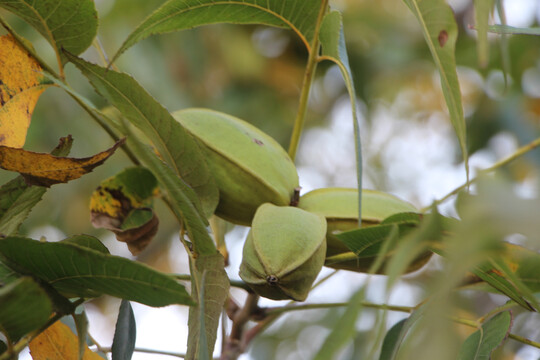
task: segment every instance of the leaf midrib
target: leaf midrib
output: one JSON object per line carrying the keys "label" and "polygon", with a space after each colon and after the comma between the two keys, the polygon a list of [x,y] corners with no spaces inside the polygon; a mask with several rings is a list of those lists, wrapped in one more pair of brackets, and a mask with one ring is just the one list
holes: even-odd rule
{"label": "leaf midrib", "polygon": [[288,20],[280,14],[276,12],[258,5],[254,4],[247,3],[235,1],[228,1],[224,2],[214,2],[210,4],[203,4],[196,6],[192,6],[170,14],[159,21],[151,24],[148,29],[151,29],[163,22],[167,21],[172,17],[176,16],[184,12],[191,11],[195,9],[207,7],[229,5],[243,6],[255,8],[264,12],[266,12],[276,17],[282,21],[292,29],[301,39],[304,43],[308,51],[311,52],[311,47],[309,43],[297,27],[296,27]]}

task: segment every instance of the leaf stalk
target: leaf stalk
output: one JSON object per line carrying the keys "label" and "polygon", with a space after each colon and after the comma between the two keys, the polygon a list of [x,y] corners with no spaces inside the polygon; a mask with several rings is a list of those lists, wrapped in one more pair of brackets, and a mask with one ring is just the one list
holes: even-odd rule
{"label": "leaf stalk", "polygon": [[304,74],[303,83],[301,91],[298,111],[295,120],[290,142],[288,152],[290,158],[294,161],[295,159],[300,139],[303,130],[308,104],[311,87],[316,70],[320,48],[319,34],[323,19],[328,9],[328,0],[322,0],[313,36],[306,67]]}

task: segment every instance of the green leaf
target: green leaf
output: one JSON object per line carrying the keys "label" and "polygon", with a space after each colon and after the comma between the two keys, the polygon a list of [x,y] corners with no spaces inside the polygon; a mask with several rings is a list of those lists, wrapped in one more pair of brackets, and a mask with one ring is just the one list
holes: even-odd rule
{"label": "green leaf", "polygon": [[380,224],[342,232],[335,236],[347,246],[359,259],[374,258],[380,255],[381,247],[385,241],[392,233],[396,227],[398,231],[397,236],[403,236],[420,223],[421,215],[413,213],[401,213],[390,216]]}
{"label": "green leaf", "polygon": [[203,156],[196,142],[192,137],[169,112],[148,93],[129,75],[111,70],[89,63],[70,54],[66,54],[69,60],[75,64],[90,81],[96,90],[121,112],[123,116],[142,131],[152,142],[166,163],[188,184],[194,189],[198,197],[190,197],[192,202],[197,205],[202,205],[202,212],[206,218],[210,217],[217,205],[219,196],[217,187]]}
{"label": "green leaf", "polygon": [[512,323],[512,315],[510,311],[505,311],[496,315],[483,324],[481,328],[472,334],[466,339],[461,348],[459,353],[458,360],[470,360],[491,359],[491,353],[504,342],[510,331]]}
{"label": "green leaf", "polygon": [[206,276],[207,272],[208,271],[204,270],[201,277],[199,296],[199,325],[200,323],[198,350],[197,359],[204,360],[210,360],[207,337],[205,320],[206,312],[205,296]]}
{"label": "green leaf", "polygon": [[501,267],[502,263],[498,262],[495,267],[493,263],[485,263],[476,267],[472,272],[477,276],[495,289],[507,296],[526,309],[530,311],[535,311],[539,308],[536,300],[529,289],[513,276],[508,269],[502,270]]}
{"label": "green leaf", "polygon": [[56,53],[58,58],[62,57],[62,49],[74,54],[80,54],[90,46],[97,33],[98,21],[94,3],[92,0],[41,0],[37,1],[31,0],[0,0],[0,7],[10,11],[20,17],[43,35],[52,46]]}
{"label": "green leaf", "polygon": [[65,243],[70,243],[93,250],[106,254],[110,253],[107,247],[100,241],[96,238],[92,236],[82,234],[84,235],[76,235],[65,239],[60,242]]}
{"label": "green leaf", "polygon": [[380,355],[379,360],[389,360],[393,358],[393,354],[398,348],[400,344],[400,336],[403,328],[408,319],[404,319],[393,325],[390,329],[386,334],[383,342]]}
{"label": "green leaf", "polygon": [[365,289],[363,286],[360,290],[356,291],[350,299],[349,304],[339,320],[336,323],[332,331],[325,340],[314,359],[319,360],[333,359],[338,352],[356,336],[356,331],[355,324],[360,312],[365,294]]}
{"label": "green leaf", "polygon": [[474,0],[475,14],[475,18],[477,34],[477,50],[479,66],[483,68],[487,66],[489,59],[489,46],[487,34],[489,17],[494,5],[494,0]]}
{"label": "green leaf", "polygon": [[16,341],[26,334],[33,330],[37,329],[46,323],[53,311],[51,302],[46,293],[35,281],[28,277],[23,277],[12,282],[7,285],[0,288],[0,321],[0,329],[12,342]]}
{"label": "green leaf", "polygon": [[[192,189],[177,176],[170,167],[163,163],[151,149],[141,143],[135,136],[131,134],[128,139],[127,144],[140,161],[143,162],[159,181],[161,189],[166,191],[170,200],[171,208],[178,220],[180,220],[187,230],[188,234],[194,245],[193,251],[197,254],[206,255],[213,255],[217,251],[214,243],[212,239],[209,235],[202,217],[191,200],[195,195]],[[124,130],[129,133],[129,131],[126,127]]]}
{"label": "green leaf", "polygon": [[[502,68],[504,75],[505,87],[508,87],[508,75],[511,69],[510,56],[508,41],[508,34],[501,34],[500,41],[501,60],[502,64]],[[496,7],[499,17],[501,21],[501,25],[505,26],[507,25],[506,16],[503,4],[502,5],[502,0],[496,0]]]}
{"label": "green leaf", "polygon": [[7,266],[1,262],[0,263],[0,287],[4,286],[20,278],[20,275]]}
{"label": "green leaf", "polygon": [[126,300],[122,300],[116,324],[111,351],[112,359],[115,360],[131,360],[134,351],[136,338],[136,324],[134,314],[130,302]]}
{"label": "green leaf", "polygon": [[19,272],[32,275],[52,285],[57,291],[66,295],[80,297],[95,297],[104,294],[139,302],[146,305],[158,307],[173,304],[180,304],[191,305],[193,302],[183,286],[175,281],[173,277],[155,270],[141,263],[131,261],[124,258],[107,254],[69,242],[62,242],[48,243],[20,237],[9,237],[0,240],[0,257],[4,263]]}
{"label": "green leaf", "polygon": [[386,267],[386,273],[388,274],[387,289],[390,289],[399,276],[406,272],[407,268],[423,253],[426,253],[431,248],[430,243],[439,240],[442,236],[443,229],[442,224],[442,217],[433,209],[434,213],[427,214],[419,227],[402,238],[394,249],[394,254],[389,261]]}
{"label": "green leaf", "polygon": [[[218,325],[225,301],[228,296],[230,284],[226,273],[224,269],[224,258],[220,253],[215,255],[203,256],[198,257],[192,267],[192,296],[199,299],[199,306],[190,307],[188,323],[189,332],[186,359],[198,359],[197,355],[204,354],[212,355],[216,341]],[[198,348],[204,345],[205,340],[207,347],[206,351]],[[204,328],[205,337],[201,338],[201,332]],[[204,283],[202,280],[204,274]]]}
{"label": "green leaf", "polygon": [[77,333],[78,341],[78,359],[83,360],[84,354],[86,347],[88,331],[88,326],[89,324],[87,316],[83,306],[81,304],[75,311],[72,316],[75,323]]}
{"label": "green leaf", "polygon": [[466,126],[464,116],[459,83],[456,70],[455,51],[455,45],[458,34],[458,29],[453,12],[449,5],[443,0],[403,0],[417,18],[421,26],[426,41],[440,74],[441,83],[442,89],[450,115],[450,118],[459,141],[464,161],[468,179],[469,176],[468,155],[466,140]]}
{"label": "green leaf", "polygon": [[131,132],[125,125],[114,120],[106,114],[95,107],[92,103],[69,87],[59,81],[53,81],[59,86],[75,98],[85,104],[101,118],[112,128],[119,133],[129,135],[126,145],[133,153],[137,154],[138,159],[143,162],[154,175],[160,184],[161,189],[165,191],[168,195],[172,209],[177,218],[182,221],[186,228],[191,239],[194,243],[194,251],[209,254],[215,254],[215,246],[205,227],[204,217],[202,219],[190,199],[196,199],[196,195],[190,187],[180,178],[176,175],[170,167],[163,163],[151,149],[141,143]]}
{"label": "green leaf", "polygon": [[[6,236],[16,234],[21,224],[27,217],[33,208],[41,199],[44,194],[48,189],[44,187],[34,186],[28,186],[22,176],[19,176],[0,187],[0,233]],[[70,152],[73,141],[70,135],[60,139],[59,145],[50,153],[55,156],[67,156]]]}
{"label": "green leaf", "polygon": [[230,0],[169,0],[148,17],[129,35],[111,61],[112,64],[123,52],[136,43],[152,35],[188,29],[203,25],[222,23],[247,24],[258,24],[291,29],[301,38],[308,50],[314,33],[314,29],[320,4],[320,0],[244,0],[240,1]]}
{"label": "green leaf", "polygon": [[540,35],[540,27],[527,28],[515,27],[507,25],[492,25],[488,27],[488,31],[492,33],[502,34],[523,35]]}
{"label": "green leaf", "polygon": [[[360,132],[357,114],[357,106],[355,90],[346,49],[342,23],[342,16],[340,12],[336,11],[330,11],[324,18],[321,27],[319,36],[322,48],[322,53],[323,57],[336,63],[340,70],[348,91],[351,105],[353,122],[357,176],[358,192],[362,194],[362,152]],[[361,203],[362,197],[358,196],[358,206],[359,212],[358,216],[359,226],[361,225],[361,213],[362,205]]]}
{"label": "green leaf", "polygon": [[424,304],[416,309],[409,317],[397,323],[390,329],[385,337],[379,360],[396,360],[398,352],[405,338],[413,326],[422,318],[423,318],[428,307]]}

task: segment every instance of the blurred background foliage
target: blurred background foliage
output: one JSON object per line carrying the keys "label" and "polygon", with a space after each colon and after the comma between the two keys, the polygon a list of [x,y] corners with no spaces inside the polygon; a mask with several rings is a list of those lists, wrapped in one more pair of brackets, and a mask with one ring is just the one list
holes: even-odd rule
{"label": "blurred background foliage", "polygon": [[[422,208],[466,181],[457,141],[450,126],[435,67],[416,20],[401,0],[333,0],[330,4],[342,11],[350,64],[362,113],[360,118],[364,155],[365,187],[392,192]],[[292,32],[258,26],[214,25],[176,33],[150,37],[127,51],[117,62],[119,69],[130,74],[170,111],[191,107],[207,107],[235,115],[259,127],[287,147],[296,111],[307,54],[303,44]],[[472,169],[485,168],[538,136],[540,123],[540,36],[509,36],[508,43],[509,70],[505,80],[500,36],[490,35],[490,57],[487,67],[478,67],[472,0],[448,1],[454,9],[459,28],[456,56],[464,101]],[[329,63],[320,63],[313,88],[306,127],[297,160],[303,191],[325,186],[355,186],[352,128],[347,94],[338,70]],[[67,235],[85,233],[99,236],[114,253],[129,256],[123,244],[117,244],[108,232],[92,228],[90,223],[89,198],[100,182],[130,164],[124,153],[118,153],[92,173],[78,180],[51,188],[23,225],[22,232],[34,237],[44,235],[50,240],[58,240]],[[25,148],[34,151],[50,152],[60,137],[72,133],[74,140],[72,156],[85,157],[111,146],[113,140],[61,89],[51,88],[41,96],[34,113]],[[252,354],[255,359],[310,359],[313,343],[321,343],[337,318],[338,309],[306,312],[285,316],[254,343]],[[98,37],[107,54],[112,56],[130,32],[163,1],[96,0],[100,24]],[[157,203],[160,229],[154,243],[137,258],[163,271],[188,272],[185,256],[176,240],[177,224],[164,205]],[[537,193],[539,153],[533,152],[498,171],[510,181],[511,187],[519,196],[534,197]],[[373,327],[379,314],[374,310],[364,310],[357,339],[342,355],[342,359],[365,358],[376,335]],[[540,21],[540,3],[534,0],[504,1],[509,24],[517,26],[538,26]],[[10,13],[1,13],[21,35],[31,41],[49,64],[55,64],[53,51],[42,37]],[[419,296],[422,282],[430,273],[421,272],[398,285],[396,302],[414,305]],[[106,106],[72,65],[67,65],[67,78],[71,86],[100,106]],[[228,235],[231,257],[231,276],[237,279],[237,263],[245,229],[237,228]],[[111,331],[115,309],[108,300],[98,299],[93,302],[105,325],[93,325],[107,336],[107,320]],[[342,289],[364,281],[362,275],[347,273],[334,285]],[[526,330],[530,324],[517,316],[515,325],[522,323],[530,338],[538,335],[538,328]],[[93,46],[82,56],[101,64],[99,54]],[[513,358],[509,352],[519,350],[519,343],[506,349],[498,358]],[[484,294],[478,301],[488,305],[501,299]],[[347,300],[351,291],[340,291],[330,301]],[[443,213],[455,215],[452,202],[442,207]],[[390,324],[402,318],[391,312],[385,321]],[[2,170],[0,177],[2,183],[14,176]],[[328,301],[320,291],[313,298]],[[243,293],[232,293],[241,300]],[[472,312],[476,305],[469,304]]]}

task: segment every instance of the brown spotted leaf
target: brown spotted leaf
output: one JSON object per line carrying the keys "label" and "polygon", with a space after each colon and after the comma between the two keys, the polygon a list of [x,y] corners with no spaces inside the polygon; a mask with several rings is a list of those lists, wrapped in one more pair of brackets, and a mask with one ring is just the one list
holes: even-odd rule
{"label": "brown spotted leaf", "polygon": [[41,68],[37,62],[23,49],[11,35],[0,36],[0,145],[20,148],[24,145],[28,128],[30,124],[31,116],[38,99],[42,92],[49,86],[44,78],[41,74]]}
{"label": "brown spotted leaf", "polygon": [[[22,176],[17,176],[16,178],[0,186],[0,234],[7,236],[16,234],[20,226],[34,207],[41,199],[48,189],[42,187],[30,186],[27,184]],[[67,156],[71,149],[73,140],[70,135],[60,139],[59,143],[50,154],[57,156]]]}
{"label": "brown spotted leaf", "polygon": [[443,93],[448,109],[450,120],[453,126],[458,139],[464,160],[467,177],[469,173],[466,128],[459,82],[456,67],[455,53],[456,43],[458,36],[458,28],[452,8],[443,0],[403,0],[410,9],[417,19],[423,32],[427,44],[432,54],[433,59],[440,73],[441,85]]}
{"label": "brown spotted leaf", "polygon": [[157,232],[159,222],[151,207],[153,198],[158,194],[159,190],[156,178],[149,170],[143,167],[138,166],[128,168],[114,176],[103,181],[91,196],[90,206],[92,223],[95,227],[107,229],[115,233],[118,241],[125,242],[133,255],[140,253],[149,243]]}
{"label": "brown spotted leaf", "polygon": [[43,153],[38,153],[16,148],[4,146],[0,146],[0,168],[20,173],[29,185],[36,185],[48,187],[58,183],[64,183],[78,178],[90,172],[96,167],[100,165],[114,153],[116,149],[124,143],[124,138],[109,149],[90,157],[84,158],[77,158],[59,157]]}

